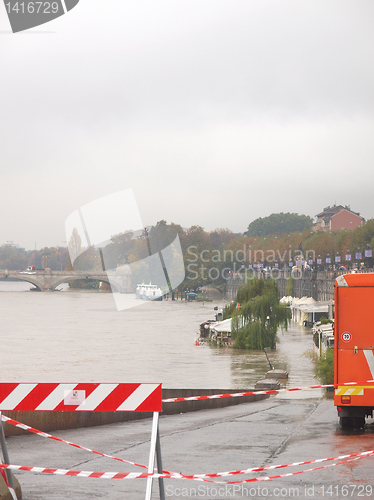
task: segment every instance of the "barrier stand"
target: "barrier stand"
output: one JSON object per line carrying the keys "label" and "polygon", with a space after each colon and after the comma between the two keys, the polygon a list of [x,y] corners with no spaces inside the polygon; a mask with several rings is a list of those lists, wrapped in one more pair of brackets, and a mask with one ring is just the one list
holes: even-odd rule
{"label": "barrier stand", "polygon": [[[3,464],[10,464],[9,456],[6,444],[5,437],[2,420],[2,415],[0,410],[0,442],[2,451],[3,459]],[[13,476],[11,470],[4,470],[5,477],[4,478],[8,487],[9,492],[14,500],[17,500],[17,498],[14,487]]]}
{"label": "barrier stand", "polygon": [[[77,383],[73,384],[45,383],[0,383],[0,440],[5,464],[10,464],[5,439],[1,416],[1,410],[17,411],[108,411],[153,412],[153,418],[148,470],[149,474],[154,472],[154,465],[156,456],[158,472],[162,473],[162,465],[159,426],[159,413],[162,409],[162,393],[161,384],[143,383]],[[18,500],[14,492],[12,475],[10,470],[6,470],[8,488],[14,500]],[[150,500],[152,495],[152,477],[148,477],[145,500]],[[165,500],[163,478],[158,478],[160,500]]]}
{"label": "barrier stand", "polygon": [[[148,473],[154,473],[154,465],[155,455],[156,453],[157,465],[157,469],[159,473],[163,473],[160,442],[159,429],[159,413],[154,411],[153,416],[152,431],[150,452],[148,468]],[[145,500],[151,500],[152,484],[153,477],[148,477],[147,482],[146,495]],[[159,486],[160,500],[165,500],[165,494],[163,481],[162,477],[158,479]]]}

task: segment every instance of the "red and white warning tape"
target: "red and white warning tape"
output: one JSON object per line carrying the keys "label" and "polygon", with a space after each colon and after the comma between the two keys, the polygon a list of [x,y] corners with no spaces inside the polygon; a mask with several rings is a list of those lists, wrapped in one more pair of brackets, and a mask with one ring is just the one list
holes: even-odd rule
{"label": "red and white warning tape", "polygon": [[[120,479],[148,478],[147,477],[199,480],[209,482],[217,482],[212,480],[218,478],[237,475],[241,475],[283,468],[315,464],[337,460],[345,460],[337,463],[287,474],[267,477],[269,479],[284,477],[288,475],[298,474],[332,466],[373,455],[374,450],[370,450],[364,452],[319,459],[291,463],[250,468],[224,472],[188,475],[163,470],[163,474],[135,473],[96,472],[78,471],[68,471],[64,469],[42,468],[19,466],[14,466],[0,465],[3,468],[16,468],[13,470],[24,470],[34,472],[41,472],[55,474]],[[147,468],[147,466],[116,457],[90,449],[43,432],[21,423],[2,415],[2,420],[23,429],[34,433],[42,437],[52,439],[105,457],[141,467]],[[265,476],[260,478],[252,478],[247,480],[231,482],[224,484],[233,484],[264,480]]]}
{"label": "red and white warning tape", "polygon": [[[209,474],[198,474],[191,476],[187,475],[183,475],[183,478],[190,479],[208,479],[237,475],[248,474],[254,472],[259,472],[278,469],[283,468],[292,467],[315,464],[330,461],[348,459],[357,459],[366,457],[374,454],[374,450],[371,450],[363,452],[320,459],[284,464],[266,466],[254,468],[250,468],[233,471],[213,473]],[[306,472],[304,471],[299,471],[295,473]],[[317,470],[315,469],[309,469],[312,470]],[[247,480],[247,482],[252,480]]]}
{"label": "red and white warning tape", "polygon": [[271,476],[265,476],[239,481],[226,482],[222,482],[212,481],[212,482],[220,484],[241,484],[253,482],[264,481],[272,480],[308,472],[311,472],[331,467],[358,460],[365,457],[370,455],[365,455],[353,458],[339,462],[335,462],[335,463],[313,468],[303,470],[294,472]]}
{"label": "red and white warning tape", "polygon": [[245,392],[209,395],[195,396],[176,398],[163,399],[162,402],[165,403],[187,401],[203,400],[212,399],[217,399],[231,397],[240,397],[252,395],[273,394],[283,392],[292,392],[311,389],[323,388],[347,386],[367,384],[369,383],[374,384],[374,380],[366,380],[368,381],[356,382],[351,382],[335,384],[330,384],[310,386],[304,387],[290,388],[286,388],[270,390],[265,391],[261,390]]}
{"label": "red and white warning tape", "polygon": [[[4,415],[1,415],[1,419],[6,422],[24,430],[34,433],[41,437],[57,441],[77,448],[82,450],[91,452],[98,455],[132,465],[143,468],[148,469],[147,465],[140,464],[117,457],[88,448],[57,437],[21,423]],[[165,473],[169,473],[169,471],[164,471]]]}
{"label": "red and white warning tape", "polygon": [[51,468],[25,466],[19,465],[14,465],[0,464],[0,468],[21,471],[50,474],[91,478],[110,479],[147,479],[151,477],[155,478],[170,479],[190,479],[219,484],[236,484],[270,480],[318,470],[354,461],[374,454],[374,450],[353,455],[356,457],[350,459],[300,471],[297,471],[279,475],[271,476],[262,476],[239,481],[223,482],[214,481],[210,479],[201,477],[201,475],[164,474],[156,473],[113,472],[85,471]]}
{"label": "red and white warning tape", "polygon": [[15,491],[9,483],[6,473],[4,469],[0,469],[0,476],[3,477],[4,480],[7,486],[13,500],[17,500],[17,496]]}

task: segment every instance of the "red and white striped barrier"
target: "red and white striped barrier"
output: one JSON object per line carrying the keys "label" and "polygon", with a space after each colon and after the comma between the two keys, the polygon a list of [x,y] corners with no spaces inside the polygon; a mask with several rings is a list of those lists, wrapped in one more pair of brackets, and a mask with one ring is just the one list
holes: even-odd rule
{"label": "red and white striped barrier", "polygon": [[[151,441],[151,447],[149,457],[148,473],[154,472],[154,463],[156,454],[161,459],[158,422],[159,414],[162,409],[162,391],[161,384],[141,383],[13,383],[0,383],[0,410],[17,411],[78,411],[95,412],[100,411],[125,412],[153,412],[153,419]],[[146,500],[150,500],[152,489],[152,475],[147,479]],[[4,457],[7,452],[6,443],[2,432],[0,442]],[[159,482],[160,494],[163,488],[162,478]],[[162,472],[162,468],[158,467],[159,472]],[[12,493],[10,488],[8,484],[8,489]]]}
{"label": "red and white striped barrier", "polygon": [[54,383],[0,383],[0,410],[31,411],[115,411],[144,412],[162,412],[162,397],[161,384],[144,383],[68,383],[64,384]]}
{"label": "red and white striped barrier", "polygon": [[259,390],[246,392],[236,393],[232,393],[209,395],[195,396],[163,399],[162,403],[200,400],[225,398],[232,397],[240,397],[252,395],[273,394],[283,392],[292,392],[311,389],[347,386],[360,385],[370,383],[374,384],[374,380],[366,380],[368,381],[356,382],[351,382],[335,384],[329,384],[309,386],[305,387],[289,388],[276,389],[263,391],[264,390]]}

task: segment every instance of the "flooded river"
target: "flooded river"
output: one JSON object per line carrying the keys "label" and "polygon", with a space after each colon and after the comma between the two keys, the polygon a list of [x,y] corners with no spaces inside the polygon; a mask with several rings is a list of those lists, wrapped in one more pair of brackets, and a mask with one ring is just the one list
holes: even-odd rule
{"label": "flooded river", "polygon": [[[145,302],[140,306],[118,312],[111,293],[92,291],[65,291],[49,293],[30,292],[28,284],[20,282],[0,282],[1,332],[0,364],[2,381],[45,382],[161,382],[165,388],[251,388],[270,368],[263,351],[248,351],[195,345],[201,322],[214,318],[214,306],[222,307],[224,303],[220,300],[206,303],[177,301]],[[287,331],[279,332],[277,349],[267,353],[274,368],[285,369],[291,374],[286,386],[306,386],[319,383],[313,377],[313,367],[311,361],[304,353],[312,347],[310,330],[292,323]]]}

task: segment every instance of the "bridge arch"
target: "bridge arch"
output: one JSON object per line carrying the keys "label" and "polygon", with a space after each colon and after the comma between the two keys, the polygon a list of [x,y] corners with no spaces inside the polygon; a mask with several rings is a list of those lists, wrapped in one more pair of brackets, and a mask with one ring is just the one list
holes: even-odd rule
{"label": "bridge arch", "polygon": [[43,284],[38,281],[30,277],[26,276],[18,277],[19,276],[15,277],[12,276],[12,280],[21,281],[29,283],[35,286],[37,291],[42,291],[43,289]]}
{"label": "bridge arch", "polygon": [[57,286],[61,285],[61,284],[79,280],[82,281],[98,281],[103,282],[109,285],[110,286],[111,284],[108,278],[100,277],[94,277],[87,275],[89,276],[67,276],[53,282],[51,289],[55,290]]}

